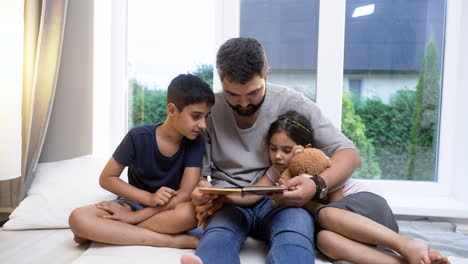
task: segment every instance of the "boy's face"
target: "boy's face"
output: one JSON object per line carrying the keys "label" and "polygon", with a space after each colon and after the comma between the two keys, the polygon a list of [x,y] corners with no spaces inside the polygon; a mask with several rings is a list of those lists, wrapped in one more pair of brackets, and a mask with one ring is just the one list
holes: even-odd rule
{"label": "boy's face", "polygon": [[192,140],[196,139],[200,134],[206,127],[206,120],[211,110],[210,106],[201,102],[200,104],[194,104],[188,105],[183,108],[180,113],[176,108],[174,115],[174,123],[177,130],[180,134]]}
{"label": "boy's face", "polygon": [[250,81],[245,84],[241,84],[237,82],[230,82],[227,77],[222,81],[224,95],[227,102],[234,111],[241,116],[250,116],[256,113],[264,101],[266,82],[264,78],[257,75]]}

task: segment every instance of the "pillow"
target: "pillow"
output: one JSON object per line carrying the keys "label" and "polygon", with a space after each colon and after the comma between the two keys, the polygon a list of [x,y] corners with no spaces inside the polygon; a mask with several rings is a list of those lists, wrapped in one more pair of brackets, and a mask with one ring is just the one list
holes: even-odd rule
{"label": "pillow", "polygon": [[108,160],[91,156],[83,156],[77,158],[55,162],[45,163],[38,164],[34,178],[26,197],[11,214],[8,221],[3,226],[3,230],[43,229],[48,228],[69,228],[68,219],[69,215],[73,209],[87,205],[93,204],[101,201],[115,199],[115,195],[103,189],[99,185],[99,176]]}

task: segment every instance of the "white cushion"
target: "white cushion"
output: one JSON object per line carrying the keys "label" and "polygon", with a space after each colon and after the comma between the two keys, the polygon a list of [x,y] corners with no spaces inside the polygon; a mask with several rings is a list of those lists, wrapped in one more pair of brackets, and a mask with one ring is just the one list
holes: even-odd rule
{"label": "white cushion", "polygon": [[20,204],[12,213],[9,221],[4,224],[3,229],[8,230],[36,229],[53,228],[68,228],[68,216],[74,208],[96,203],[100,201],[114,199],[115,195],[103,189],[99,185],[99,176],[107,161],[107,160],[90,156],[83,156],[77,158],[55,162],[46,163],[42,163],[38,165],[33,181],[25,199]]}

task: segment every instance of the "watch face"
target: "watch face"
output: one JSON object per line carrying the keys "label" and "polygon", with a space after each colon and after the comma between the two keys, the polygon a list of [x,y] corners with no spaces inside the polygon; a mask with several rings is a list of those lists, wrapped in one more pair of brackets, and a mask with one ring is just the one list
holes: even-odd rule
{"label": "watch face", "polygon": [[328,188],[323,188],[320,193],[320,194],[319,198],[322,199],[326,197],[328,192]]}

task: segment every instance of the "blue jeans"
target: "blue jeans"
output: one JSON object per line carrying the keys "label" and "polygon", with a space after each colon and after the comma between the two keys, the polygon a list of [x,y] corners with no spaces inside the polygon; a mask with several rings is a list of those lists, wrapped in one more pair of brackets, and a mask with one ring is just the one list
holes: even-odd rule
{"label": "blue jeans", "polygon": [[248,207],[242,207],[227,205],[218,211],[209,218],[206,230],[204,232],[195,253],[202,259],[204,264],[217,263],[240,263],[239,255],[239,251],[244,241],[248,235],[266,242],[271,246],[266,259],[266,263],[305,263],[309,264],[314,263],[314,221],[308,212],[301,208],[279,207],[273,207],[271,199],[262,199],[255,205]]}

